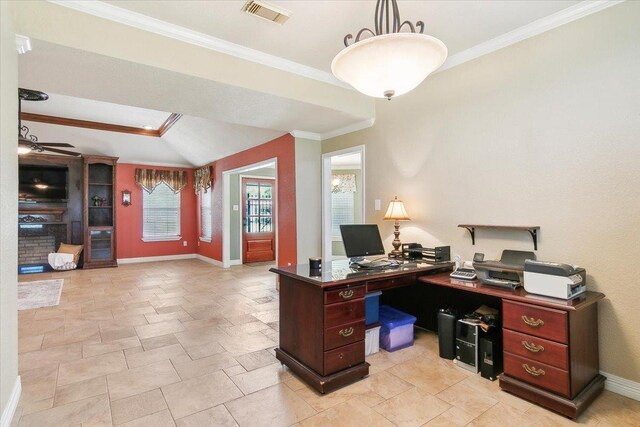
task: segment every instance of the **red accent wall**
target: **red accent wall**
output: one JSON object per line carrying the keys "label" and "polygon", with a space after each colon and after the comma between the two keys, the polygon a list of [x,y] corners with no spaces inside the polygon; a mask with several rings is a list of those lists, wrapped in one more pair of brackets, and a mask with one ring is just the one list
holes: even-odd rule
{"label": "red accent wall", "polygon": [[[197,200],[193,190],[193,169],[177,168],[119,163],[117,167],[117,194],[116,219],[117,241],[117,258],[132,258],[195,253],[197,248],[198,232],[197,218],[196,214]],[[142,188],[135,184],[135,169],[140,167],[173,170],[187,170],[188,184],[181,192],[181,230],[182,240],[165,242],[142,242],[142,220],[143,216],[142,203]],[[126,207],[121,204],[121,193],[124,189],[131,191],[131,205]],[[187,246],[183,246],[183,241],[187,241]]]}
{"label": "red accent wall", "polygon": [[289,133],[266,143],[216,161],[210,164],[214,169],[214,176],[212,198],[212,216],[213,222],[211,243],[201,242],[197,250],[198,254],[220,261],[222,260],[222,211],[223,203],[222,172],[235,169],[277,157],[277,196],[278,206],[277,210],[278,254],[277,265],[297,264],[296,217],[295,160],[295,140]]}

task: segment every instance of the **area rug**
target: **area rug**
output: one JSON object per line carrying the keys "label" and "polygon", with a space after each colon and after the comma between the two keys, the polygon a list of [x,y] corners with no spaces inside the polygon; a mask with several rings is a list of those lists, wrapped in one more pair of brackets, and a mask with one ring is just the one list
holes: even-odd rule
{"label": "area rug", "polygon": [[28,282],[24,282],[18,283],[18,301],[17,299],[18,310],[24,310],[59,305],[64,279],[56,279],[54,280],[47,280]]}

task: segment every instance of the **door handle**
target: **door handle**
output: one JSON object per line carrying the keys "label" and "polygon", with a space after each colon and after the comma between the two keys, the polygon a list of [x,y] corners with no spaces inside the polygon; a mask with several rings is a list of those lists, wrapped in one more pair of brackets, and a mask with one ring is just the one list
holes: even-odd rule
{"label": "door handle", "polygon": [[541,319],[536,319],[530,318],[525,315],[521,316],[521,317],[524,323],[531,327],[537,328],[543,326],[545,322]]}
{"label": "door handle", "polygon": [[354,328],[352,327],[348,327],[350,328],[342,329],[338,333],[344,337],[348,337],[352,335],[354,332]]}
{"label": "door handle", "polygon": [[529,374],[536,377],[540,376],[544,376],[546,374],[544,370],[540,369],[536,369],[535,367],[531,367],[527,364],[523,364],[522,366],[525,371]]}
{"label": "door handle", "polygon": [[523,340],[522,343],[523,347],[529,351],[533,353],[536,353],[544,351],[544,347],[541,345],[535,345],[537,344],[526,342],[528,341]]}
{"label": "door handle", "polygon": [[339,294],[343,299],[348,299],[354,296],[354,291],[352,290],[347,290],[345,291],[340,291]]}

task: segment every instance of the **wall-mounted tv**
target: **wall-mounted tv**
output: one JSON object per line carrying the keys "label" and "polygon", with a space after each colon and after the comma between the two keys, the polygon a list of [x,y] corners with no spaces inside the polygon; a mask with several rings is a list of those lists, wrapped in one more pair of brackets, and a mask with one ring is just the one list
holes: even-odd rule
{"label": "wall-mounted tv", "polygon": [[29,165],[19,165],[19,201],[26,201],[53,202],[66,202],[68,198],[68,167]]}

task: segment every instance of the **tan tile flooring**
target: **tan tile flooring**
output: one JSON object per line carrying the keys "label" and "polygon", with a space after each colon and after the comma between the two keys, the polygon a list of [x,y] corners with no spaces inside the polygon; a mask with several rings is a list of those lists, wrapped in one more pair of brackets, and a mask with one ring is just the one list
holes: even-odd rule
{"label": "tan tile flooring", "polygon": [[[264,267],[239,266],[226,270],[195,260],[123,265],[119,268],[58,273],[54,277],[65,279],[60,306],[19,312],[20,373],[23,386],[22,399],[13,423],[22,426],[267,426],[272,427],[293,425],[312,426],[548,426],[577,424],[499,390],[498,384],[461,370],[437,355],[437,340],[433,333],[418,331],[415,346],[393,353],[381,352],[368,358],[372,368],[370,377],[325,396],[315,393],[275,360],[273,350],[278,340],[278,299],[274,276]],[[578,420],[579,424],[606,426],[640,426],[640,403],[606,391]],[[53,274],[21,276],[20,281],[42,280]]]}

